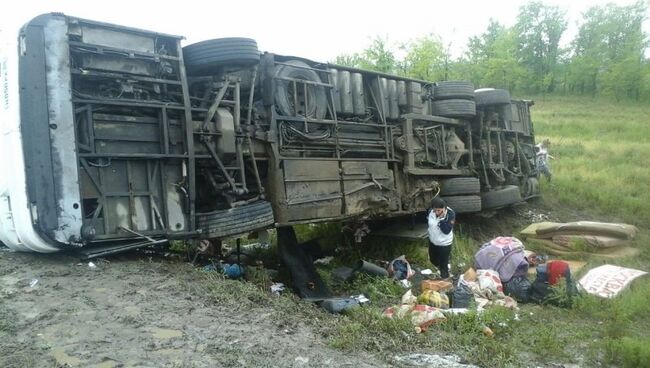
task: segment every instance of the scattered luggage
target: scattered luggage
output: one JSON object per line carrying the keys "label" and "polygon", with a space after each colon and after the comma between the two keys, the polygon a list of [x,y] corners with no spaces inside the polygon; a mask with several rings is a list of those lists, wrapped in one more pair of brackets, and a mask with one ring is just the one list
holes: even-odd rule
{"label": "scattered luggage", "polygon": [[528,271],[529,266],[525,256],[523,243],[519,239],[512,237],[498,237],[482,245],[478,252],[475,255],[475,265],[477,269],[491,269],[497,271],[500,277],[502,282],[507,282],[514,276],[526,275]]}

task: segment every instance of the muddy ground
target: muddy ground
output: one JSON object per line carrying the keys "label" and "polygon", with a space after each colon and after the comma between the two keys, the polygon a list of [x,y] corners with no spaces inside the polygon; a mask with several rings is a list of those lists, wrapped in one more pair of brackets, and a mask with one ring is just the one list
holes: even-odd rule
{"label": "muddy ground", "polygon": [[[267,291],[243,282],[229,280],[207,273],[183,260],[180,255],[170,257],[160,254],[131,253],[93,261],[96,267],[91,267],[77,256],[64,254],[44,255],[12,252],[0,245],[0,367],[287,367],[385,367],[406,365],[386,354],[375,356],[365,353],[346,353],[328,346],[328,327],[336,322],[336,317],[327,314],[313,304],[293,298],[269,298]],[[503,233],[522,224],[548,218],[543,211],[526,207],[505,211],[495,218],[468,219],[469,223],[483,222],[484,226],[470,226],[478,232],[471,236],[477,239],[490,237],[495,233]]]}
{"label": "muddy ground", "polygon": [[[109,258],[108,262],[96,261],[96,269],[74,256],[26,254],[10,252],[7,248],[0,248],[0,363],[0,367],[217,367],[222,366],[281,367],[378,367],[391,365],[375,358],[357,354],[350,356],[328,347],[320,332],[290,316],[291,310],[282,311],[270,310],[267,305],[256,306],[250,294],[243,303],[236,299],[242,295],[226,295],[229,287],[240,288],[235,281],[203,278],[192,266],[179,260],[139,254]],[[299,307],[312,308],[305,302],[298,302]]]}

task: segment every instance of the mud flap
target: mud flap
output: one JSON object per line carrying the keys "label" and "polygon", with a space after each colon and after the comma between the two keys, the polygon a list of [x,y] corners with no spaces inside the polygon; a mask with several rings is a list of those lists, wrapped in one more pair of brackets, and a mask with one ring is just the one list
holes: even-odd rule
{"label": "mud flap", "polygon": [[278,251],[282,262],[286,265],[290,272],[294,290],[301,298],[316,302],[332,297],[331,292],[320,277],[311,259],[298,244],[295,232],[292,227],[281,227],[277,229],[278,235]]}

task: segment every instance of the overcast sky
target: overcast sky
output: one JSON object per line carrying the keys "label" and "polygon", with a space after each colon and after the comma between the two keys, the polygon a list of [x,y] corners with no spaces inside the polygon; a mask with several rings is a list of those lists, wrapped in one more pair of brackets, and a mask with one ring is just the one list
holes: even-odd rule
{"label": "overcast sky", "polygon": [[[0,15],[0,30],[5,31],[14,30],[38,14],[50,12],[62,12],[68,15],[161,32],[185,36],[184,45],[210,38],[239,36],[255,38],[261,50],[282,54],[300,56],[320,61],[333,61],[338,54],[357,52],[366,47],[374,36],[381,36],[396,44],[432,33],[441,36],[445,43],[450,44],[453,56],[458,56],[464,51],[467,37],[481,33],[486,29],[489,19],[493,18],[508,26],[513,24],[519,7],[528,1],[522,0],[483,1],[479,0],[422,0],[370,1],[336,0],[323,1],[277,0],[256,1],[244,0],[182,0],[177,2],[124,0],[91,1],[51,0],[20,0],[12,3],[11,9],[5,8]],[[622,5],[630,5],[635,0],[575,0],[571,1],[545,0],[546,4],[558,5],[567,11],[569,19],[569,29],[562,42],[567,43],[575,35],[580,14],[592,5],[601,5],[612,2]],[[650,33],[650,21],[646,21],[644,29]]]}

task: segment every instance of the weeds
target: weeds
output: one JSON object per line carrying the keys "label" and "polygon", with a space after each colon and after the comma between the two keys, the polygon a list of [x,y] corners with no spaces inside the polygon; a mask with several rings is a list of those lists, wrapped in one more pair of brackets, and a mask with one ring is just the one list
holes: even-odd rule
{"label": "weeds", "polygon": [[650,127],[647,123],[650,116],[650,105],[616,104],[604,99],[595,99],[562,97],[560,98],[549,98],[536,104],[533,113],[538,140],[548,138],[552,141],[551,154],[557,158],[551,162],[554,173],[553,185],[543,185],[547,201],[559,208],[570,206],[595,213],[610,219],[620,218],[624,221],[645,227],[650,226],[650,192],[641,188],[639,184],[650,182],[650,171],[643,163],[650,155],[650,145],[647,141],[650,131]]}
{"label": "weeds", "polygon": [[569,283],[565,278],[560,278],[557,284],[550,287],[550,292],[544,300],[543,305],[553,305],[568,308],[570,308],[573,304],[575,297],[578,292],[574,281],[572,279]]}
{"label": "weeds", "polygon": [[[418,336],[415,332],[413,326],[409,320],[405,318],[390,318],[384,317],[379,309],[362,307],[350,310],[344,318],[338,325],[331,340],[331,345],[340,349],[353,351],[358,349],[380,353],[384,352],[395,353],[407,350],[412,350],[411,345]],[[424,342],[422,338],[417,340]]]}
{"label": "weeds", "polygon": [[365,295],[377,305],[386,306],[390,304],[396,304],[399,300],[406,290],[392,279],[388,278],[379,278],[359,273],[348,287],[352,294],[357,294],[361,293]]}

